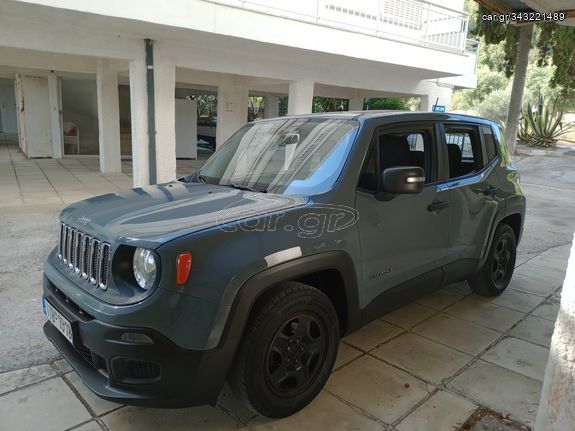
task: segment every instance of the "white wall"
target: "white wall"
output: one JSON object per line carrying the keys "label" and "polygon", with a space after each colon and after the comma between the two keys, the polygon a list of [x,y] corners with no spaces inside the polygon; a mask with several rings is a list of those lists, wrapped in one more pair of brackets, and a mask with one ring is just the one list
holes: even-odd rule
{"label": "white wall", "polygon": [[97,95],[96,80],[77,80],[63,79],[61,83],[62,95],[62,114],[64,123],[74,123],[77,127],[79,131],[80,143],[80,154],[98,154],[99,143],[98,138],[98,118]]}
{"label": "white wall", "polygon": [[0,132],[9,135],[17,135],[18,131],[16,108],[16,104],[14,82],[13,80],[0,78]]}

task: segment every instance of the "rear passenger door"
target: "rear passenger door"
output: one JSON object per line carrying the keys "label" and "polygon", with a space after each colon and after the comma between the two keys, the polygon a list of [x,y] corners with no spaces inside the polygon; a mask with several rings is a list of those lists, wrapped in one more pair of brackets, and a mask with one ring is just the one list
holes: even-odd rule
{"label": "rear passenger door", "polygon": [[451,122],[444,122],[442,129],[444,154],[447,158],[445,175],[448,179],[440,185],[443,189],[450,190],[451,205],[448,249],[446,259],[446,282],[453,282],[465,278],[476,266],[484,251],[501,197],[500,185],[495,168],[498,160],[491,126],[479,124]]}

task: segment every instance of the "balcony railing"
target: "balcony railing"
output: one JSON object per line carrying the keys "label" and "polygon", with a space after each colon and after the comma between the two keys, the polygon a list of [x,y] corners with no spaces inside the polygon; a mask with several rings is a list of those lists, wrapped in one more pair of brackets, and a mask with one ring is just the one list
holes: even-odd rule
{"label": "balcony railing", "polygon": [[468,20],[468,14],[424,0],[258,0],[206,0],[213,3],[217,3],[268,14],[371,35],[378,37],[397,40],[437,49],[462,53],[466,51]]}

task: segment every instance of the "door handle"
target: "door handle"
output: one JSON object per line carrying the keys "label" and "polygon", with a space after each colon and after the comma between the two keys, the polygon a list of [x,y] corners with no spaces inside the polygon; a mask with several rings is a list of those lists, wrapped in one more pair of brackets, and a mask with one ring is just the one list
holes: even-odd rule
{"label": "door handle", "polygon": [[499,192],[500,189],[498,187],[492,186],[488,186],[488,188],[486,189],[475,189],[474,191],[479,194],[483,194],[485,196],[489,196],[494,195]]}
{"label": "door handle", "polygon": [[450,202],[446,201],[442,201],[434,200],[432,203],[427,206],[427,210],[431,212],[438,211],[448,208],[450,206]]}

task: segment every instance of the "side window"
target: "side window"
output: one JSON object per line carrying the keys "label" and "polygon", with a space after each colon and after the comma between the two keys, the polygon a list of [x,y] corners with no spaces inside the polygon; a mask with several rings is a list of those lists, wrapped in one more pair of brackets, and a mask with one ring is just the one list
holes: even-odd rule
{"label": "side window", "polygon": [[359,178],[358,187],[368,191],[377,191],[381,172],[387,168],[403,166],[417,166],[424,169],[426,176],[426,184],[435,181],[435,170],[432,169],[435,149],[435,134],[433,125],[415,126],[411,124],[404,127],[383,128],[376,130]]}
{"label": "side window", "polygon": [[457,178],[478,171],[483,167],[478,129],[474,126],[445,124],[445,136],[446,140],[449,164],[449,178]]}
{"label": "side window", "polygon": [[487,159],[487,164],[491,161],[497,156],[495,139],[494,138],[493,132],[490,126],[482,126],[483,137],[486,149]]}

